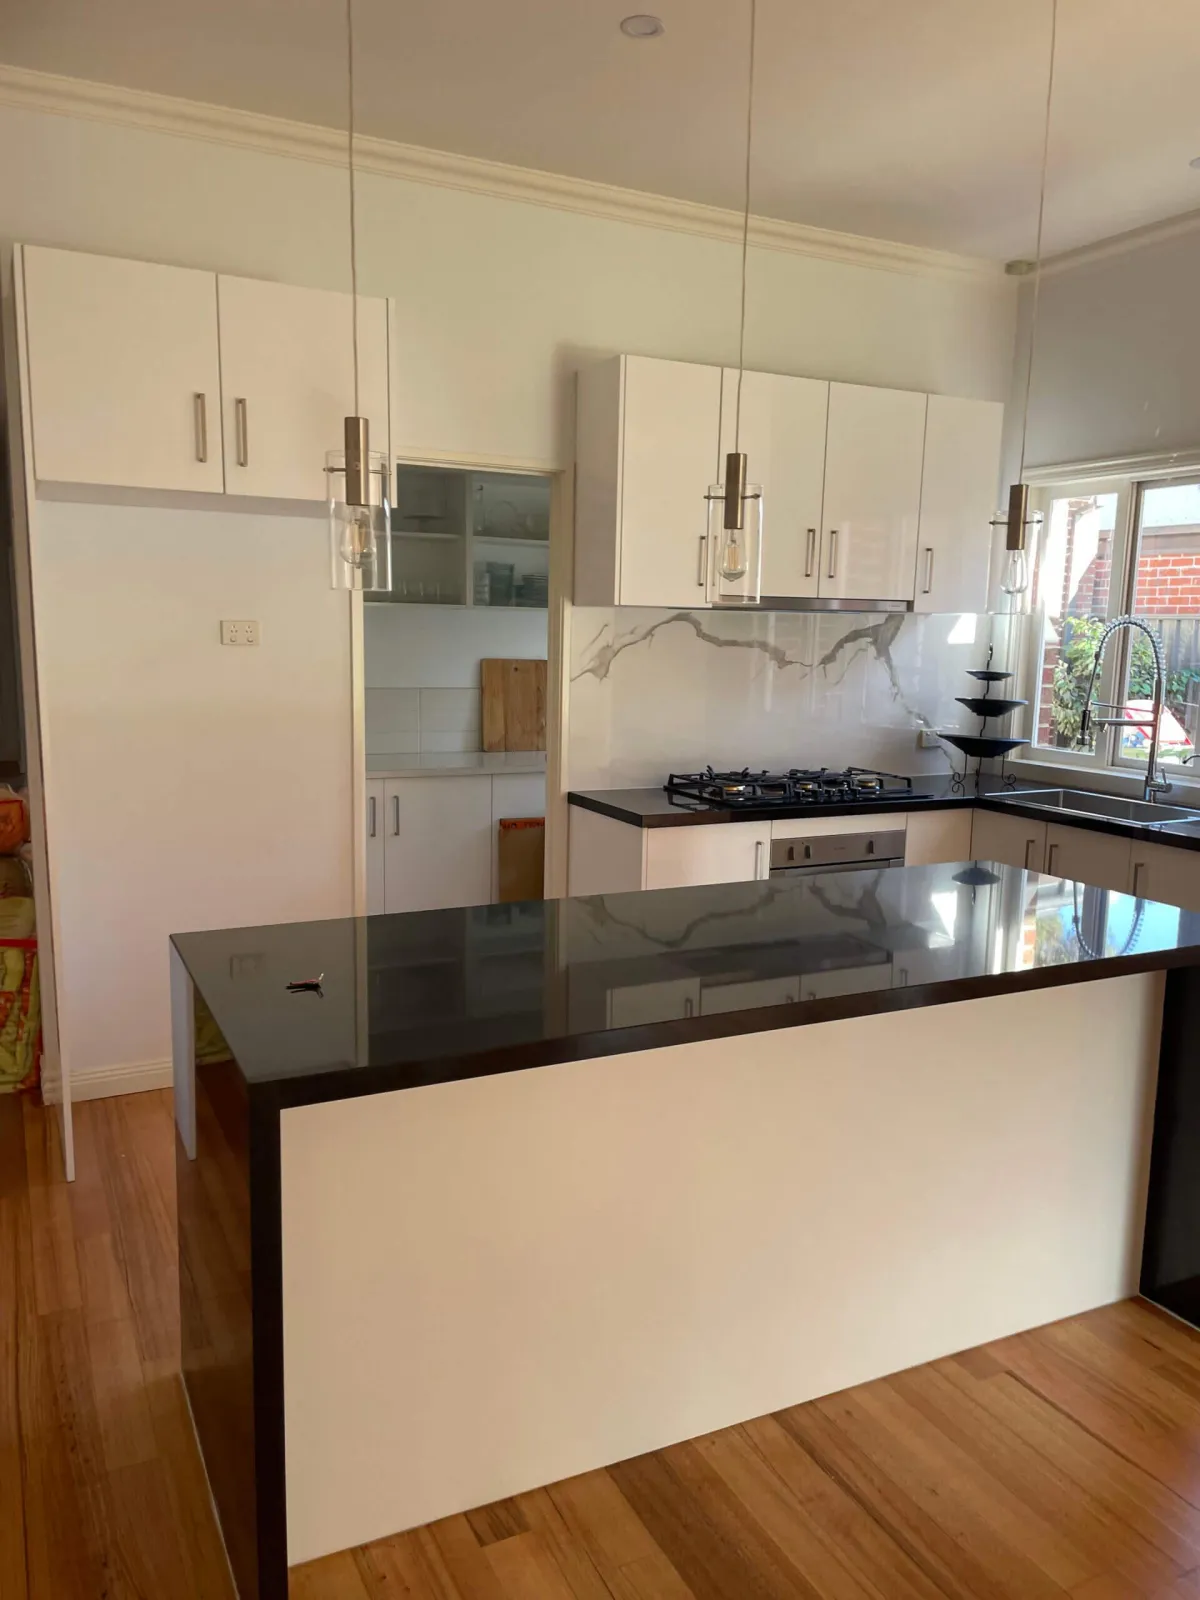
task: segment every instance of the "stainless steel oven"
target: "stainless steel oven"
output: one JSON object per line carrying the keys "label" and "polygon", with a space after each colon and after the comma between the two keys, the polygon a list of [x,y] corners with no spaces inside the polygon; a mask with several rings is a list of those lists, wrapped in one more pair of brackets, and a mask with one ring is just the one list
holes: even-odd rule
{"label": "stainless steel oven", "polygon": [[858,833],[778,838],[771,841],[770,876],[774,878],[874,868],[890,868],[903,866],[906,834],[900,829]]}

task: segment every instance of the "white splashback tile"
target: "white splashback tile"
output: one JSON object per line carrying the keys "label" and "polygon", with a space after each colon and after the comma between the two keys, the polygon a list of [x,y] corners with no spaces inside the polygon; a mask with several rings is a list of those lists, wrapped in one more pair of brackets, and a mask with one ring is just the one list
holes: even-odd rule
{"label": "white splashback tile", "polygon": [[364,694],[366,751],[371,754],[414,753],[420,749],[419,732],[419,697],[416,689],[384,689],[367,687]]}
{"label": "white splashback tile", "polygon": [[428,734],[471,734],[476,736],[476,748],[481,724],[481,690],[477,688],[424,688],[419,691],[420,725],[423,748],[433,748],[424,743]]}
{"label": "white splashback tile", "polygon": [[871,765],[905,774],[948,771],[950,758],[941,750],[918,750],[917,735],[922,727],[979,729],[954,697],[973,690],[966,669],[983,665],[995,637],[998,667],[1015,666],[1014,618],[778,612],[687,612],[580,608],[573,612],[567,782],[572,788],[659,784],[669,772],[713,765]]}
{"label": "white splashback tile", "polygon": [[462,732],[426,730],[422,727],[421,740],[421,754],[456,752],[478,752],[480,748],[480,736],[478,730]]}
{"label": "white splashback tile", "polygon": [[479,688],[480,678],[479,662],[483,658],[545,658],[547,653],[547,611],[528,608],[498,609],[376,602],[365,605],[365,682],[369,687],[455,688]]}

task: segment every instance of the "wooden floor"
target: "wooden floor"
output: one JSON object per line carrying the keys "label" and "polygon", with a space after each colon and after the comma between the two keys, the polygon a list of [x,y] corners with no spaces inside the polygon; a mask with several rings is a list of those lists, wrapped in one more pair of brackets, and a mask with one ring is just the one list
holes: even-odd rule
{"label": "wooden floor", "polygon": [[[1143,1304],[1124,1303],[296,1569],[291,1587],[294,1600],[855,1600],[1045,1600],[1200,1600],[1200,1337]],[[173,1142],[167,1095],[88,1103],[76,1109],[79,1180],[72,1189],[57,1180],[54,1118],[12,1099],[0,1099],[0,1600],[233,1600],[176,1374],[177,1336],[173,1239]]]}

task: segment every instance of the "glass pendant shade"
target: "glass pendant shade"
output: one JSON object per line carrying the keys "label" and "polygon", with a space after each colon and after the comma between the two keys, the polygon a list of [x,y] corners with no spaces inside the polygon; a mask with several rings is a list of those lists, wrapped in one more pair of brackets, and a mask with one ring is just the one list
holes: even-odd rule
{"label": "glass pendant shade", "polygon": [[710,485],[706,496],[708,509],[708,538],[706,544],[708,555],[707,591],[711,603],[720,605],[757,604],[761,598],[761,578],[763,507],[762,487],[748,482],[740,499],[741,527],[727,527],[726,507],[727,501],[725,484]]}
{"label": "glass pendant shade", "polygon": [[[325,470],[328,489],[331,572],[332,588],[385,594],[392,589],[392,570],[388,464],[382,452],[366,452],[361,498],[367,503],[351,504],[347,498],[347,452],[334,450],[326,454]],[[350,489],[357,494],[356,474],[352,469]]]}

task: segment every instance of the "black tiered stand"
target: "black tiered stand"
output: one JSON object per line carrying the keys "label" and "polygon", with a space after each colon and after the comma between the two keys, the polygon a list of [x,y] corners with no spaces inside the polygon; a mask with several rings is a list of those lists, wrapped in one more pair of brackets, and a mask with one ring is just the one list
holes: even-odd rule
{"label": "black tiered stand", "polygon": [[1012,673],[991,669],[994,647],[989,647],[987,668],[968,671],[968,676],[984,684],[984,693],[980,696],[956,697],[957,701],[981,719],[981,729],[977,736],[947,731],[937,736],[963,753],[965,758],[962,772],[952,771],[951,788],[954,793],[966,793],[969,760],[976,757],[975,784],[977,793],[983,758],[999,757],[1001,762],[1001,780],[1005,787],[1015,786],[1015,777],[1004,772],[1004,763],[1010,750],[1026,743],[1025,739],[990,735],[985,732],[987,721],[1004,716],[1029,703],[1024,699],[992,697],[993,686],[1011,679]]}

